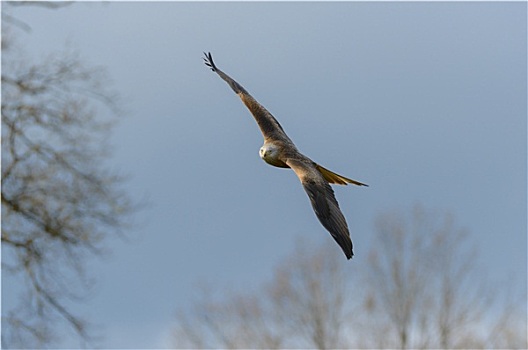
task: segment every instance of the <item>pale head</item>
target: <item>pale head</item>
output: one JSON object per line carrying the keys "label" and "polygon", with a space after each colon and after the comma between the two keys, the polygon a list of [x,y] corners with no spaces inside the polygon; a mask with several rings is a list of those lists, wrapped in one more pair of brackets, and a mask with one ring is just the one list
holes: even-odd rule
{"label": "pale head", "polygon": [[279,147],[274,144],[270,143],[265,143],[260,149],[259,154],[262,159],[269,164],[274,166],[281,167],[287,167],[287,165],[281,160],[280,159],[280,152]]}
{"label": "pale head", "polygon": [[266,161],[269,159],[269,160],[276,159],[278,155],[278,148],[273,144],[267,144],[265,143],[260,149],[259,154],[262,159]]}

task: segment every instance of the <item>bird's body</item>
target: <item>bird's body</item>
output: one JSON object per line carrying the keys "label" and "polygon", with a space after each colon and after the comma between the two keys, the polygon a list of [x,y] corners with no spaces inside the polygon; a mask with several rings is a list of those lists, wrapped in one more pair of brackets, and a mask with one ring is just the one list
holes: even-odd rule
{"label": "bird's body", "polygon": [[319,165],[301,153],[284,131],[279,122],[240,85],[226,74],[217,68],[213,61],[211,54],[205,54],[205,63],[225,81],[226,81],[250,111],[254,117],[264,137],[264,143],[259,152],[260,157],[270,165],[283,168],[291,168],[299,178],[310,199],[313,208],[322,225],[328,230],[342,249],[349,260],[353,255],[353,248],[346,220],[339,207],[330,184],[337,184],[344,185],[351,183],[360,186],[368,186],[362,183],[337,174]]}

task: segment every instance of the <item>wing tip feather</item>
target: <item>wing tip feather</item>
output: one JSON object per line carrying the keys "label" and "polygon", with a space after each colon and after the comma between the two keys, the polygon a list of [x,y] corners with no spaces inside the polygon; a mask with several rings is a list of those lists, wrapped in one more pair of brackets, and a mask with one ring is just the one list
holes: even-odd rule
{"label": "wing tip feather", "polygon": [[206,54],[205,50],[203,53],[205,57],[203,57],[204,62],[206,66],[207,66],[214,72],[218,71],[217,70],[217,68],[213,60],[212,55],[210,52],[208,52]]}

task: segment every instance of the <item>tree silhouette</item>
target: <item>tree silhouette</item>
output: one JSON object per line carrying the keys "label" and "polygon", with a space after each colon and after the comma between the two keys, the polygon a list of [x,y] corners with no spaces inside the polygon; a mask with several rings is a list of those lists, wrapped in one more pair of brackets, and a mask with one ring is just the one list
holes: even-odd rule
{"label": "tree silhouette", "polygon": [[421,206],[415,206],[409,215],[397,210],[377,216],[374,243],[363,278],[366,287],[364,303],[366,314],[359,323],[373,335],[362,339],[361,347],[434,348],[483,348],[522,347],[523,330],[518,323],[523,317],[513,312],[513,304],[501,303],[499,294],[503,286],[493,288],[488,284],[485,271],[479,268],[476,248],[469,240],[469,232],[465,229],[457,227],[451,214],[429,212]]}
{"label": "tree silhouette", "polygon": [[492,287],[486,283],[486,272],[476,267],[477,254],[466,230],[456,226],[452,215],[429,212],[417,205],[409,215],[399,211],[378,215],[371,252],[362,262],[360,256],[348,263],[326,246],[316,249],[303,246],[278,266],[272,279],[258,291],[241,294],[228,294],[219,298],[210,293],[205,293],[186,310],[180,311],[174,336],[176,347],[190,348],[311,348],[315,349],[346,348],[526,348],[526,315],[519,306],[523,301],[502,301],[499,293],[504,286]]}
{"label": "tree silhouette", "polygon": [[25,285],[17,300],[10,300],[2,307],[2,347],[41,347],[51,344],[61,324],[66,324],[85,341],[91,334],[82,318],[71,311],[70,303],[83,296],[91,281],[84,268],[87,258],[102,253],[104,238],[122,231],[132,208],[131,201],[121,189],[122,178],[108,171],[103,162],[109,153],[108,138],[113,121],[99,117],[98,111],[104,108],[116,110],[116,95],[106,88],[106,82],[103,69],[87,67],[74,52],[59,52],[32,64],[16,42],[13,26],[26,29],[10,17],[2,23],[2,187],[1,192],[2,214],[2,272]]}
{"label": "tree silhouette", "polygon": [[345,263],[340,255],[335,254],[335,246],[329,245],[313,250],[302,244],[294,254],[276,269],[273,280],[254,294],[232,294],[219,299],[208,290],[202,291],[201,296],[187,312],[181,311],[178,316],[178,324],[174,336],[176,346],[184,348],[336,348],[344,346],[341,342],[345,317],[344,309],[345,291],[345,272],[343,268]]}

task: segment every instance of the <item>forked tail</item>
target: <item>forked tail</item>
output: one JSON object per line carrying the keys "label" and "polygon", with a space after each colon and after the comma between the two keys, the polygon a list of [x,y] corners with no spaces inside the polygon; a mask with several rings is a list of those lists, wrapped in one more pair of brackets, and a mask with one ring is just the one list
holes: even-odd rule
{"label": "forked tail", "polygon": [[368,185],[352,179],[350,179],[335,173],[317,164],[316,163],[316,167],[318,170],[329,183],[333,184],[346,185],[349,183],[360,186],[367,186],[368,188]]}

